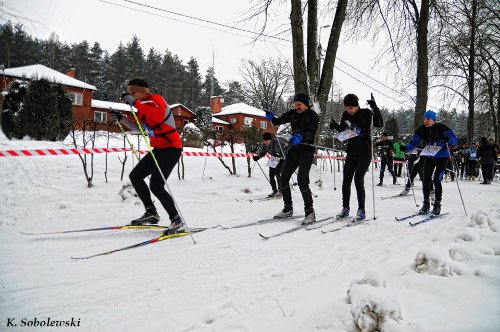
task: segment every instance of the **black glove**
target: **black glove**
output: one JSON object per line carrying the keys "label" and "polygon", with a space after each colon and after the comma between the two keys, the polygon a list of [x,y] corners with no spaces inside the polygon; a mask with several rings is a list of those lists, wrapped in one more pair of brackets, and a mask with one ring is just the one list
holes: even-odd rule
{"label": "black glove", "polygon": [[329,124],[330,129],[333,129],[331,130],[338,128],[340,125],[333,119],[332,118],[330,125]]}
{"label": "black glove", "polygon": [[367,102],[372,110],[378,109],[378,107],[374,99],[373,94],[371,94],[371,99],[369,100],[367,100]]}
{"label": "black glove", "polygon": [[252,157],[254,161],[257,161],[261,158],[259,156],[255,155]]}
{"label": "black glove", "polygon": [[113,120],[114,121],[120,122],[123,118],[123,114],[122,116],[121,112],[114,110],[110,110],[111,117]]}
{"label": "black glove", "polygon": [[403,146],[400,146],[400,151],[405,152],[407,151],[407,147],[405,145],[401,145]]}
{"label": "black glove", "polygon": [[133,96],[128,93],[125,93],[121,95],[121,99],[127,104],[131,106],[133,106],[134,105],[136,100]]}

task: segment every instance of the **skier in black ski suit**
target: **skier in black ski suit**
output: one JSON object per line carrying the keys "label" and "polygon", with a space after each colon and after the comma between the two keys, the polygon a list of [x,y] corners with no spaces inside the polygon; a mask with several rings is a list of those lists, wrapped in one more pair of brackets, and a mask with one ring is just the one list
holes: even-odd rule
{"label": "skier in black ski suit", "polygon": [[267,154],[280,159],[276,167],[269,167],[269,178],[270,184],[272,188],[272,193],[268,196],[271,197],[281,193],[281,187],[279,187],[281,170],[283,166],[286,155],[288,142],[285,141],[278,138],[273,138],[271,133],[265,132],[263,135],[263,143],[260,150],[257,154],[253,156],[253,160],[256,162]]}
{"label": "skier in black ski suit", "polygon": [[426,146],[421,154],[421,158],[426,148],[433,146],[441,147],[436,154],[426,156],[424,163],[423,193],[424,197],[423,205],[419,212],[422,213],[428,213],[430,209],[430,182],[434,182],[435,198],[432,214],[439,215],[441,211],[442,191],[441,183],[450,155],[447,145],[457,145],[458,139],[450,128],[441,123],[436,123],[437,116],[435,112],[429,110],[424,113],[423,122],[424,124],[416,130],[411,140],[401,151],[412,151],[422,140]]}
{"label": "skier in black ski suit", "polygon": [[477,154],[476,154],[481,166],[483,177],[483,182],[480,184],[490,184],[493,179],[493,167],[495,163],[498,159],[496,155],[495,147],[489,143],[486,137],[482,137],[480,141],[481,144],[477,151]]}
{"label": "skier in black ski suit", "polygon": [[373,116],[373,125],[376,127],[383,127],[383,119],[373,97],[368,102],[372,109],[360,108],[357,95],[349,94],[344,97],[343,103],[345,108],[339,125],[334,119],[330,124],[331,130],[343,131],[347,129],[352,129],[360,134],[357,136],[353,137],[348,140],[346,151],[347,155],[344,167],[342,189],[343,210],[336,216],[339,218],[349,217],[350,205],[351,184],[354,176],[358,202],[357,220],[362,220],[366,218],[365,207],[365,198],[364,177],[370,164],[372,157],[371,125]]}
{"label": "skier in black ski suit", "polygon": [[380,152],[381,159],[380,172],[380,181],[376,186],[383,186],[383,181],[385,170],[386,165],[389,172],[393,178],[393,184],[397,184],[397,179],[393,167],[393,145],[392,141],[388,139],[388,134],[384,131],[381,136],[381,141],[377,142],[376,145]]}
{"label": "skier in black ski suit", "polygon": [[305,144],[314,144],[315,135],[319,124],[319,116],[315,111],[309,108],[309,97],[301,92],[294,96],[294,109],[289,110],[281,116],[277,117],[270,111],[266,112],[266,118],[275,125],[279,125],[289,123],[291,124],[292,135],[289,140],[289,149],[282,170],[280,178],[280,186],[282,191],[284,204],[284,209],[274,216],[276,218],[290,218],[293,214],[293,206],[289,181],[294,171],[298,168],[297,182],[303,197],[305,216],[301,224],[308,224],[316,221],[315,211],[314,213],[312,194],[309,185],[309,174],[312,164],[314,156],[314,147]]}

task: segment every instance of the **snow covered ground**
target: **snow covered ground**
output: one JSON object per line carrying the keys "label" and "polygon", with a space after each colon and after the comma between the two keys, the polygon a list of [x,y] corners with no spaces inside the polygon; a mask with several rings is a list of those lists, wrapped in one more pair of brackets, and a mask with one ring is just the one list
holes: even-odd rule
{"label": "snow covered ground", "polygon": [[[71,330],[75,328],[45,328],[21,327],[22,320],[78,320],[82,331],[447,331],[500,331],[500,183],[484,186],[474,182],[460,182],[469,216],[465,216],[455,182],[444,183],[443,211],[451,215],[412,228],[405,222],[396,222],[393,217],[408,215],[416,210],[412,196],[382,201],[380,197],[398,193],[403,186],[375,188],[377,220],[324,235],[318,230],[302,230],[268,240],[261,239],[257,233],[271,234],[289,228],[299,221],[288,221],[228,230],[214,229],[195,234],[196,244],[188,237],[171,239],[132,250],[75,262],[70,256],[85,256],[143,241],[157,236],[160,231],[130,230],[35,236],[21,235],[20,231],[35,232],[121,225],[142,214],[144,209],[132,195],[123,201],[118,193],[121,188],[119,154],[109,154],[108,184],[103,178],[105,155],[95,155],[94,187],[87,188],[79,157],[73,156],[0,158],[0,331]],[[230,176],[216,158],[207,158],[205,176],[202,180],[204,157],[185,157],[186,179],[179,181],[175,172],[168,181],[190,227],[200,227],[218,225],[229,226],[269,217],[282,208],[282,201],[252,202],[238,199],[264,196],[271,190],[257,166],[251,179],[246,176],[246,160],[237,159],[238,176]],[[316,195],[315,206],[318,218],[335,215],[341,208],[341,172],[336,175],[336,192],[332,173],[312,167],[311,188]],[[64,147],[60,142],[9,141],[0,135],[0,149]],[[372,217],[371,175],[367,173],[367,216]],[[296,186],[293,192],[295,213],[302,214],[302,199]],[[421,183],[417,181],[417,201],[421,201]],[[166,213],[159,208],[163,225],[168,221]],[[356,210],[354,186],[351,210]],[[127,175],[132,166],[130,158],[126,170]],[[322,179],[322,188],[314,183]]]}

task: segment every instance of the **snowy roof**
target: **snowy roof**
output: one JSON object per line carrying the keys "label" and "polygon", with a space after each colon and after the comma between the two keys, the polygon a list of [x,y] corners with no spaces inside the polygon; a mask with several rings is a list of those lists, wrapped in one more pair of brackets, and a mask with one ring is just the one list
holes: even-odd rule
{"label": "snowy roof", "polygon": [[58,83],[68,86],[83,88],[84,89],[96,90],[98,89],[94,86],[86,83],[71,77],[60,72],[40,64],[14,68],[9,68],[5,69],[3,74],[6,76],[10,76],[14,77],[31,79],[38,78],[45,78],[51,82]]}
{"label": "snowy roof", "polygon": [[182,107],[191,113],[195,115],[196,115],[196,114],[184,105],[180,103],[175,103],[177,104],[171,104],[169,105],[171,109],[177,107]]}
{"label": "snowy roof", "polygon": [[229,123],[225,121],[223,121],[212,116],[212,123],[227,125],[229,125]]}
{"label": "snowy roof", "polygon": [[91,103],[91,107],[104,109],[109,110],[107,109],[112,109],[122,111],[131,111],[130,107],[128,104],[122,103],[113,102],[97,100],[92,99]]}
{"label": "snowy roof", "polygon": [[238,103],[223,107],[221,112],[212,115],[217,116],[221,116],[235,114],[244,114],[256,116],[265,117],[265,112],[247,104],[243,103]]}

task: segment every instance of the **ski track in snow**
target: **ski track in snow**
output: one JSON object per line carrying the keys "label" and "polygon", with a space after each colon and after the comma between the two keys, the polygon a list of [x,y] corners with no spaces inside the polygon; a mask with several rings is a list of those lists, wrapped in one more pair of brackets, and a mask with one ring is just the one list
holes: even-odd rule
{"label": "ski track in snow", "polygon": [[[21,235],[21,231],[51,231],[121,225],[143,213],[140,201],[126,192],[124,201],[118,194],[132,167],[129,158],[124,181],[119,180],[121,167],[116,154],[108,154],[108,184],[104,179],[104,155],[95,155],[94,187],[87,188],[79,156],[1,158],[0,249],[2,253],[0,275],[0,325],[4,331],[8,317],[61,319],[81,318],[82,329],[88,331],[377,331],[500,331],[500,251],[500,227],[499,182],[484,187],[475,182],[460,182],[469,214],[465,217],[455,182],[444,183],[443,211],[451,215],[411,228],[407,222],[394,222],[394,216],[404,216],[416,210],[412,196],[396,200],[380,200],[379,197],[397,194],[401,188],[375,188],[377,219],[333,233],[322,234],[319,230],[301,230],[265,241],[257,233],[272,234],[297,225],[301,219],[274,222],[262,225],[223,230],[217,228],[194,234],[197,244],[193,245],[189,236],[164,241],[139,248],[81,261],[73,261],[68,257],[88,255],[133,244],[158,236],[159,230],[130,230],[31,236]],[[175,168],[168,182],[190,227],[229,226],[270,217],[282,208],[282,201],[248,202],[234,199],[263,197],[270,192],[269,186],[257,167],[251,179],[246,176],[246,159],[237,158],[238,176],[230,176],[216,158],[207,158],[206,177],[202,180],[203,158],[185,157],[186,179],[179,182]],[[339,213],[341,206],[341,173],[337,173],[337,190],[333,191],[333,175],[322,170],[322,189],[314,183],[321,175],[314,165],[311,172],[311,190],[316,194],[315,207],[318,219]],[[56,142],[8,141],[0,134],[0,149],[62,147]],[[372,217],[371,172],[364,179],[367,187],[367,217]],[[297,186],[292,192],[296,214],[302,214],[302,200]],[[351,199],[351,216],[356,212],[356,193],[353,185]],[[164,225],[168,219],[166,212],[157,204]],[[420,187],[415,190],[419,202],[422,198]],[[17,327],[5,331],[23,330]]]}

